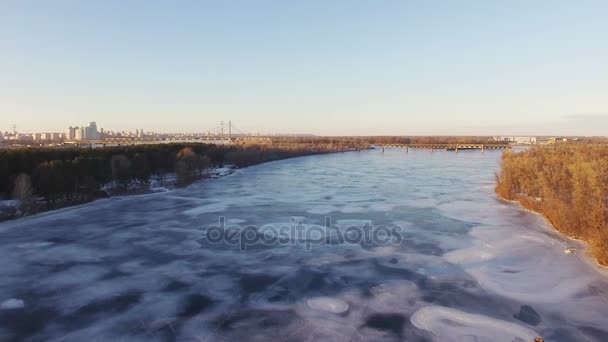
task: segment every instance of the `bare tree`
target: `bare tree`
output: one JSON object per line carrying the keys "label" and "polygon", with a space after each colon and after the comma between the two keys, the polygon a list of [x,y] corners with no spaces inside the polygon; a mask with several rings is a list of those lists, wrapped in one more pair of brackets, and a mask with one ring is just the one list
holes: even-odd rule
{"label": "bare tree", "polygon": [[15,199],[19,201],[20,208],[22,212],[26,213],[30,211],[32,202],[32,196],[33,192],[32,188],[31,179],[29,175],[24,173],[20,173],[16,178],[14,184],[12,196]]}
{"label": "bare tree", "polygon": [[194,161],[195,167],[198,172],[198,177],[202,177],[203,173],[207,173],[207,172],[211,165],[211,161],[208,156],[203,156],[197,155]]}
{"label": "bare tree", "polygon": [[131,162],[126,156],[122,155],[113,155],[111,159],[111,167],[112,175],[117,189],[123,188],[127,188],[132,176],[131,167]]}
{"label": "bare tree", "polygon": [[203,174],[207,172],[211,165],[211,161],[208,156],[196,154],[191,148],[183,148],[177,155],[176,172],[178,179],[178,183],[185,185],[195,180],[195,172],[199,178],[203,176]]}

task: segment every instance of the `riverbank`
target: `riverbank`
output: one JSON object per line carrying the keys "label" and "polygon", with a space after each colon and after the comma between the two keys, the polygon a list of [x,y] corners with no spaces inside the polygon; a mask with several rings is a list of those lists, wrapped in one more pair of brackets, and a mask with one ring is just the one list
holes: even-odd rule
{"label": "riverbank", "polygon": [[0,222],[12,220],[35,215],[88,204],[102,199],[150,194],[164,192],[184,187],[211,179],[216,179],[232,174],[235,170],[274,161],[313,155],[360,151],[362,148],[345,148],[333,150],[325,149],[295,150],[295,153],[289,153],[288,149],[282,150],[283,154],[273,153],[270,157],[262,159],[252,159],[251,154],[244,150],[228,156],[230,161],[236,163],[217,167],[212,167],[200,173],[189,175],[187,183],[180,179],[185,177],[177,172],[153,175],[149,177],[147,182],[142,184],[135,181],[118,185],[114,180],[103,185],[94,194],[90,194],[86,197],[70,198],[63,200],[55,200],[51,208],[43,196],[30,197],[25,205],[27,209],[23,210],[24,205],[18,200],[13,199],[7,200],[0,200]]}
{"label": "riverbank", "polygon": [[0,178],[5,183],[0,186],[0,198],[8,199],[0,202],[0,222],[21,217],[81,204],[112,196],[121,196],[165,191],[169,188],[184,187],[195,182],[211,177],[216,177],[233,168],[242,168],[271,161],[309,155],[351,151],[360,148],[347,145],[315,145],[295,143],[291,144],[232,146],[219,146],[203,144],[179,145],[162,145],[130,146],[101,149],[40,149],[0,152]]}
{"label": "riverbank", "polygon": [[594,269],[597,269],[599,274],[608,278],[608,265],[600,263],[597,257],[592,252],[591,247],[589,242],[566,233],[556,228],[549,218],[537,210],[536,209],[525,206],[521,201],[508,199],[500,195],[497,195],[499,199],[520,207],[523,210],[539,217],[545,222],[546,227],[546,231],[557,236],[563,241],[563,246],[562,244],[564,254],[577,257],[580,260]]}
{"label": "riverbank", "polygon": [[[19,200],[0,200],[0,222],[21,218],[87,204],[103,199],[110,198],[143,195],[170,191],[179,188],[179,186],[176,173],[162,175],[162,183],[156,178],[145,184],[132,184],[121,190],[116,190],[113,183],[105,184],[99,191],[97,196],[78,200],[79,199],[56,203],[54,207],[48,208],[43,197],[32,198],[28,204],[30,212],[25,213],[21,211],[22,205]],[[236,168],[235,166],[228,166],[209,169],[205,174],[191,183],[192,184],[211,179],[216,179],[233,173]]]}
{"label": "riverbank", "polygon": [[515,201],[527,209],[543,215],[557,231],[571,238],[583,241],[589,245],[591,253],[600,265],[608,266],[608,183],[608,144],[564,144],[550,147],[535,147],[529,150],[517,153],[504,153],[500,172],[497,176],[496,193],[504,199]]}

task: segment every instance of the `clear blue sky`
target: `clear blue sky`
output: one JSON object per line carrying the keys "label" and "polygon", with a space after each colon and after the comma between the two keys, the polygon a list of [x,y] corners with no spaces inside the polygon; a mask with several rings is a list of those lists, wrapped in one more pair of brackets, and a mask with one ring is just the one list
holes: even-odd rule
{"label": "clear blue sky", "polygon": [[569,134],[608,135],[608,1],[476,1],[468,0],[422,1],[295,0],[271,1],[174,1],[0,0],[0,130],[8,130],[15,123],[21,131],[63,131],[66,126],[96,121],[98,126],[116,130],[142,128],[159,131],[200,131],[215,127],[220,120],[232,120],[240,129],[270,132],[329,134]]}

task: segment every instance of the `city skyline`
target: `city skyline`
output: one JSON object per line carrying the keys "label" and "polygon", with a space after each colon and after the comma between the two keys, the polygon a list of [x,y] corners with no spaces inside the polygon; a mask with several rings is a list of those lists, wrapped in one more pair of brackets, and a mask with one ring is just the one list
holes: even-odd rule
{"label": "city skyline", "polygon": [[[607,136],[604,127],[608,127],[608,116],[597,115],[569,116],[560,121],[541,124],[549,128],[539,129],[533,126],[511,125],[492,127],[470,126],[468,133],[453,134],[448,130],[442,133],[432,134],[419,133],[409,134],[404,133],[398,134],[385,134],[389,136],[448,136],[452,135],[469,136],[591,136]],[[192,128],[181,131],[169,131],[146,129],[137,126],[129,127],[106,128],[99,126],[100,132],[126,134],[150,133],[155,134],[206,134],[213,135],[218,134],[220,126],[216,123],[200,129]],[[83,129],[87,128],[83,125],[69,125],[55,129],[49,128],[43,128],[39,130],[28,130],[16,125],[12,125],[5,127],[0,127],[0,133],[43,134],[59,133],[65,135],[66,128]],[[238,129],[234,134],[239,135],[247,134],[260,135],[316,135],[323,136],[323,134],[315,134],[307,132],[264,132]],[[571,129],[573,124],[581,125],[591,132],[596,128],[597,134],[583,132]],[[231,120],[227,121],[221,120],[219,125],[223,124],[227,132]],[[373,136],[377,134],[358,134],[358,136]],[[348,136],[348,134],[335,134],[335,136]],[[88,123],[95,124],[95,120]]]}
{"label": "city skyline", "polygon": [[[581,115],[577,116],[568,116],[560,120],[550,122],[538,123],[534,125],[520,125],[516,124],[489,126],[464,126],[455,134],[453,130],[437,131],[433,133],[426,133],[420,130],[413,132],[406,130],[400,133],[382,134],[365,133],[361,134],[317,134],[300,131],[291,132],[285,131],[269,131],[239,130],[239,134],[272,135],[325,135],[346,136],[350,135],[361,136],[388,135],[401,136],[420,136],[429,135],[448,136],[452,135],[469,136],[573,136],[606,136],[607,132],[604,127],[608,127],[608,116],[600,115]],[[117,133],[133,133],[142,132],[158,134],[203,134],[211,132],[219,126],[217,121],[199,129],[192,127],[181,131],[177,130],[163,130],[143,129],[141,124],[127,127],[119,124],[115,127],[99,126],[102,131]],[[28,134],[41,133],[65,133],[66,128],[73,126],[65,123],[58,123],[50,127],[43,127],[39,129],[25,129],[15,124],[0,126],[0,133],[5,132],[11,133],[15,132]],[[227,130],[229,121],[222,120],[219,124],[224,123]],[[75,124],[72,128],[83,128],[86,126]],[[572,128],[578,125],[580,128]],[[537,128],[543,126],[547,128]]]}
{"label": "city skyline", "polygon": [[276,1],[250,2],[201,2],[139,6],[118,1],[90,2],[52,2],[35,1],[0,3],[0,129],[9,130],[14,124],[24,131],[65,131],[65,124],[97,120],[110,130],[142,128],[162,132],[197,132],[207,130],[221,120],[231,119],[248,131],[326,135],[481,135],[510,134],[567,135],[605,135],[608,122],[608,63],[608,45],[603,43],[608,32],[606,1],[539,1],[443,3],[385,1],[378,3],[351,1],[293,3]]}

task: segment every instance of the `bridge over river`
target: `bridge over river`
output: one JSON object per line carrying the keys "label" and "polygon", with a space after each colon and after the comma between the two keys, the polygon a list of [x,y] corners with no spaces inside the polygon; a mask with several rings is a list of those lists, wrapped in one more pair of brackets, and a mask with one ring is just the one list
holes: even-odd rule
{"label": "bridge over river", "polygon": [[407,151],[410,148],[420,149],[443,150],[453,151],[478,149],[483,151],[486,149],[511,149],[511,146],[507,144],[492,144],[470,143],[446,143],[442,144],[393,144],[379,145],[382,149],[390,147],[395,148],[405,148]]}

